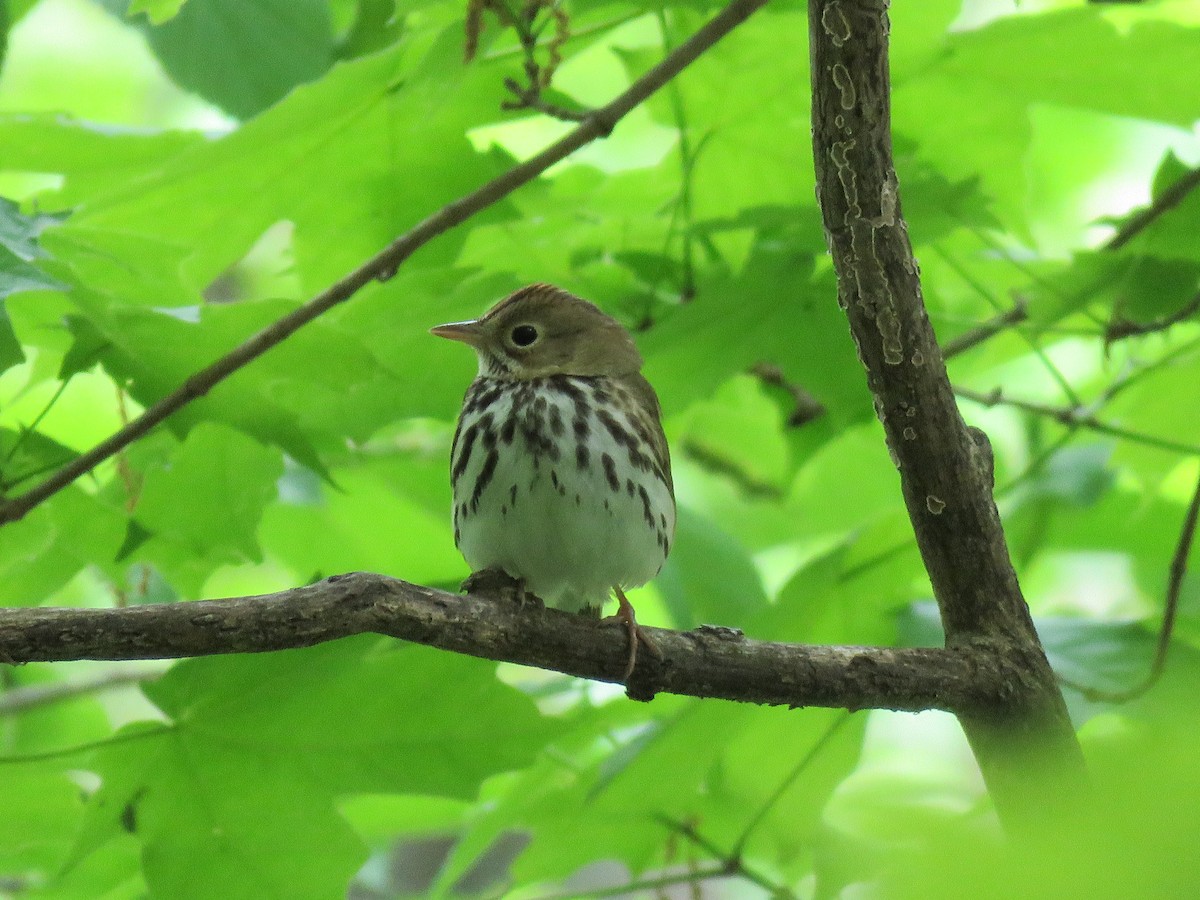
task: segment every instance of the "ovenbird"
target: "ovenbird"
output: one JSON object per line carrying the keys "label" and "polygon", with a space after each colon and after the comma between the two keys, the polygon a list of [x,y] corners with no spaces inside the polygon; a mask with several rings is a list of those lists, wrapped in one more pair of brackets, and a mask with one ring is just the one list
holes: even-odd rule
{"label": "ovenbird", "polygon": [[625,678],[634,669],[639,641],[658,651],[638,624],[623,589],[645,584],[659,572],[672,545],[676,515],[670,464],[658,400],[649,382],[639,373],[643,361],[628,331],[596,306],[556,287],[537,283],[514,292],[476,320],[436,326],[431,334],[469,344],[478,356],[478,375],[467,390],[451,451],[454,538],[474,574],[465,585],[468,589],[497,575],[515,582],[522,598],[528,591],[550,605],[571,609],[600,606],[614,590],[620,604],[616,617],[629,630],[630,648]]}

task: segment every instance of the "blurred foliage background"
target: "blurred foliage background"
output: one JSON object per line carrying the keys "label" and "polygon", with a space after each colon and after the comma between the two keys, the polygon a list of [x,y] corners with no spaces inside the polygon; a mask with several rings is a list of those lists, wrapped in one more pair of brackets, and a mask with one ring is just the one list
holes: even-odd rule
{"label": "blurred foliage background", "polygon": [[[1200,786],[1193,754],[1200,581],[1186,580],[1168,675],[1148,697],[1116,708],[1067,692],[1103,800],[1099,818],[1058,816],[1048,784],[1046,833],[1004,845],[962,733],[950,716],[759,708],[670,697],[635,705],[611,688],[362,636],[299,652],[142,665],[85,663],[4,667],[0,708],[0,889],[17,898],[206,897],[609,896],[619,884],[644,897],[1065,896],[1184,896],[1196,881]],[[416,254],[392,281],[368,287],[23,519],[0,530],[0,602],[10,605],[129,605],[274,591],[347,570],[373,570],[452,589],[466,573],[449,531],[448,445],[474,360],[426,334],[429,325],[475,315],[517,285],[549,280],[597,302],[635,329],[665,411],[682,511],[676,548],[660,578],[634,598],[644,622],[682,628],[714,622],[778,641],[935,644],[941,635],[892,466],[840,311],[812,187],[805,5],[775,0],[597,143]],[[463,64],[464,4],[442,0],[6,0],[0,101],[0,491],[13,496],[120,426],[198,369],[354,267],[416,221],[536,151],[570,126],[534,112],[503,110],[505,78],[523,74],[520,42],[489,13],[475,60]],[[1151,660],[1168,570],[1200,455],[1200,192],[1190,194],[1117,250],[1116,230],[1200,164],[1200,85],[1195,74],[1200,5],[1182,0],[1111,6],[1064,0],[897,0],[892,9],[895,140],[902,198],[932,320],[944,342],[1018,306],[1027,318],[950,360],[967,419],[989,431],[996,449],[997,495],[1023,585],[1056,668],[1078,682],[1115,690],[1139,681]],[[707,0],[563,0],[570,30],[547,99],[576,110],[607,101],[719,8]]]}

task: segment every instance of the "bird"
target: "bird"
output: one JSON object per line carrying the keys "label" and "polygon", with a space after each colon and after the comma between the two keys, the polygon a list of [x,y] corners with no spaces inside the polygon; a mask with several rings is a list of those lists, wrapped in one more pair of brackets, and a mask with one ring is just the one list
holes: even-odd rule
{"label": "bird", "polygon": [[636,666],[639,643],[656,656],[662,653],[639,624],[625,591],[649,582],[661,569],[673,545],[676,513],[670,458],[657,394],[641,372],[643,360],[628,330],[596,305],[555,286],[540,283],[523,287],[495,304],[478,319],[434,326],[431,334],[469,345],[477,355],[478,373],[466,391],[451,448],[454,541],[473,572],[463,586],[469,592],[500,581],[514,587],[518,600],[532,595],[549,606],[596,612],[615,592],[619,611],[607,620],[623,623],[629,634],[629,650],[623,678],[628,681]]}

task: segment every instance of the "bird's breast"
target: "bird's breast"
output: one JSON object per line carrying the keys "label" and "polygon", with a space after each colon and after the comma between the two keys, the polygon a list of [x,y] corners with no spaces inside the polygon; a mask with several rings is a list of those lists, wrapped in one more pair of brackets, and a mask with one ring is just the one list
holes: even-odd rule
{"label": "bird's breast", "polygon": [[528,588],[549,602],[568,604],[601,602],[612,586],[636,586],[656,575],[669,551],[674,531],[675,508],[668,475],[651,428],[661,431],[656,414],[648,423],[634,396],[614,380],[601,377],[557,376],[525,382],[478,378],[468,391],[452,451],[455,541],[474,571],[493,566],[525,579]]}

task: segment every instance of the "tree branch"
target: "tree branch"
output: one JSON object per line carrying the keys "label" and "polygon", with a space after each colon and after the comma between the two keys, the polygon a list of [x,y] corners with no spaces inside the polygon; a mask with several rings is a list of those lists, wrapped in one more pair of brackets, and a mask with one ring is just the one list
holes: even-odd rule
{"label": "tree branch", "polygon": [[891,145],[886,0],[809,0],[813,92],[813,138],[818,197],[838,278],[838,302],[846,313],[900,479],[905,502],[942,617],[948,647],[977,647],[983,654],[1018,662],[1027,678],[1008,695],[1009,704],[983,712],[965,711],[959,716],[1000,814],[1013,822],[1031,822],[1044,812],[1045,797],[1030,774],[1053,772],[1066,798],[1081,795],[1084,776],[1082,756],[1059,688],[1037,636],[1014,571],[993,497],[989,446],[982,432],[968,430],[960,415],[921,294],[918,271],[901,211]]}
{"label": "tree branch", "polygon": [[1090,407],[1058,406],[1014,398],[1006,396],[1000,388],[987,392],[956,386],[953,392],[958,396],[987,407],[1002,405],[1050,418],[1068,428],[1084,428],[1095,432],[1157,448],[1187,455],[1200,455],[1200,446],[1151,435],[1107,423],[1099,419],[1094,412],[1096,405]]}
{"label": "tree branch", "polygon": [[[628,656],[626,631],[580,615],[473,595],[461,596],[370,573],[351,573],[271,595],[105,609],[19,607],[0,609],[0,659],[9,662],[170,658],[294,649],[360,633],[378,633],[458,653],[542,668],[590,679],[621,683]],[[659,692],[776,705],[915,711],[933,709],[980,715],[1003,706],[1012,687],[1028,681],[1018,659],[1006,660],[963,648],[879,648],[785,644],[748,639],[735,629],[705,626],[686,632],[649,628],[664,658],[644,657],[626,687],[631,697],[646,701]]]}
{"label": "tree branch", "polygon": [[1105,344],[1108,345],[1132,336],[1141,336],[1164,331],[1188,319],[1200,310],[1200,292],[1175,312],[1148,322],[1139,323],[1119,316],[1112,319],[1106,327],[1104,336]]}
{"label": "tree branch", "polygon": [[994,317],[946,342],[943,347],[943,358],[948,359],[961,354],[989,340],[997,334],[1025,321],[1028,317],[1027,304],[1023,299],[1018,299],[1011,309]]}
{"label": "tree branch", "polygon": [[1183,584],[1200,514],[1200,479],[1198,479],[1188,509],[1185,514],[1180,533],[1168,572],[1168,583],[1161,624],[1155,652],[1148,675],[1140,682],[1131,688],[1120,691],[1108,691],[1083,685],[1065,678],[1059,678],[1063,684],[1080,692],[1087,700],[1115,703],[1124,703],[1142,696],[1156,684],[1164,671],[1173,634]]}
{"label": "tree branch", "polygon": [[21,519],[27,512],[144,435],[184,406],[208,393],[213,387],[333,307],[349,299],[373,280],[387,281],[419,247],[500,200],[590,142],[608,135],[623,117],[669,81],[764,4],[767,0],[735,0],[610,103],[590,112],[580,125],[538,154],[423,220],[371,259],[292,312],[274,322],[207,367],[193,374],[178,388],[147,409],[142,415],[76,458],[30,490],[0,505],[0,525]]}
{"label": "tree branch", "polygon": [[1109,240],[1104,246],[1105,250],[1116,251],[1123,247],[1165,213],[1172,209],[1185,199],[1190,192],[1200,185],[1200,167],[1184,174],[1149,205],[1136,215],[1129,219]]}

